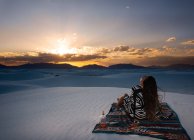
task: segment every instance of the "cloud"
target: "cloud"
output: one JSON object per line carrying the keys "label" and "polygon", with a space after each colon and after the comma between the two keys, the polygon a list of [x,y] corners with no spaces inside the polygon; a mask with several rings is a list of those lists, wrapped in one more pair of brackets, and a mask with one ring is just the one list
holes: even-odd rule
{"label": "cloud", "polygon": [[194,56],[194,48],[190,46],[190,47],[185,46],[185,47],[178,46],[174,47],[175,46],[170,46],[164,45],[166,46],[159,47],[155,48],[157,47],[147,48],[149,47],[142,48],[138,48],[127,46],[120,46],[113,48],[102,48],[97,50],[96,53],[99,54],[104,55],[108,57],[110,56],[113,57],[118,57],[129,56],[133,57],[148,56],[152,57],[159,56]]}
{"label": "cloud", "polygon": [[149,51],[150,48],[145,48],[141,49],[143,48],[139,49],[141,48],[136,48],[128,46],[116,46],[118,47],[110,48],[103,48],[98,50],[98,53],[107,54],[113,54],[111,53],[119,54],[123,54],[136,55],[140,55],[147,51]]}
{"label": "cloud", "polygon": [[186,41],[181,43],[183,45],[194,45],[194,40],[190,40]]}
{"label": "cloud", "polygon": [[174,63],[192,63],[193,59],[187,56],[189,56],[194,57],[194,46],[179,46],[173,47],[175,46],[170,46],[164,45],[166,46],[148,48],[148,47],[141,48],[137,48],[129,46],[120,46],[112,48],[104,47],[90,47],[90,46],[79,48],[77,49],[77,53],[71,54],[58,55],[58,54],[38,52],[15,53],[9,52],[0,53],[0,62],[1,64],[10,65],[17,65],[27,63],[48,63],[71,62],[77,62],[79,61],[83,63],[87,62],[98,62],[102,64],[102,63],[108,65],[108,64],[119,63],[131,63],[143,65],[162,65]]}
{"label": "cloud", "polygon": [[18,56],[8,56],[6,57],[0,56],[0,63],[5,64],[15,65],[27,63],[47,63],[52,62],[56,63],[58,62],[81,61],[86,61],[98,59],[105,59],[106,57],[107,56],[103,56],[96,54],[90,55],[72,54],[58,55],[57,54],[45,53],[38,52],[37,55],[29,55],[29,54]]}
{"label": "cloud", "polygon": [[176,41],[176,37],[171,37],[167,39],[166,42],[172,42]]}
{"label": "cloud", "polygon": [[128,46],[116,46],[118,47],[110,48],[106,48],[104,47],[96,49],[98,48],[94,49],[95,48],[90,48],[91,51],[91,49],[96,50],[97,55],[98,54],[107,55],[112,55],[125,54],[129,54],[131,52],[135,51],[136,49],[132,47]]}
{"label": "cloud", "polygon": [[120,52],[124,51],[128,51],[130,47],[128,46],[120,46],[116,47],[112,50],[115,51],[122,51]]}
{"label": "cloud", "polygon": [[153,50],[155,49],[149,48],[144,48],[136,49],[138,48],[134,49],[136,48],[132,49],[131,50],[129,53],[131,55],[148,55],[153,54]]}
{"label": "cloud", "polygon": [[68,55],[64,55],[63,61],[87,61],[97,59],[103,59],[108,58],[106,56],[102,56],[97,54],[89,55],[84,55],[70,54],[66,54]]}

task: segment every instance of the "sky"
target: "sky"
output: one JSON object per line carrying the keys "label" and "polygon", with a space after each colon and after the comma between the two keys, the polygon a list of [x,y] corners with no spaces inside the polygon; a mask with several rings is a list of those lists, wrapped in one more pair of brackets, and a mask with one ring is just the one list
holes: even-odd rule
{"label": "sky", "polygon": [[180,64],[194,64],[194,0],[104,0],[0,0],[0,64],[9,65],[19,65],[27,63],[67,63],[79,66],[90,64],[97,64],[106,66],[119,63],[130,63],[142,66]]}

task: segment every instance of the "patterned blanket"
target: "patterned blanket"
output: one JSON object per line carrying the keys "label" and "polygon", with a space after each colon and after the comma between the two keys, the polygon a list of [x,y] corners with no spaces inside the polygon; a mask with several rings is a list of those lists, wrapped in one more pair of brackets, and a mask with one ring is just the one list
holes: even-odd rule
{"label": "patterned blanket", "polygon": [[182,126],[180,122],[176,113],[169,107],[167,103],[162,103],[162,113],[158,116],[157,121],[139,120],[133,121],[128,117],[123,109],[117,109],[115,103],[113,103],[109,112],[106,116],[106,125],[100,123],[96,124],[95,129],[94,127],[93,133],[107,133],[128,134],[134,134],[139,135],[148,136],[161,139],[170,140],[190,140],[190,138],[185,130]]}

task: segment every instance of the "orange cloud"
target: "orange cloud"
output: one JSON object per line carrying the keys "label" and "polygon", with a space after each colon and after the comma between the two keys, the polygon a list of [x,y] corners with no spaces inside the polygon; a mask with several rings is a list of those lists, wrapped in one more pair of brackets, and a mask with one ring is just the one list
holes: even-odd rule
{"label": "orange cloud", "polygon": [[[190,59],[186,59],[186,58],[191,56],[192,58],[194,55],[194,47],[192,46],[164,46],[156,48],[146,48],[148,47],[142,48],[137,48],[129,46],[118,46],[113,48],[99,47],[95,47],[85,46],[80,48],[76,48],[77,53],[73,54],[66,54],[60,55],[51,53],[37,52],[16,53],[8,52],[0,53],[0,63],[8,65],[15,65],[27,63],[62,63],[66,62],[71,63],[82,65],[84,65],[84,63],[91,64],[93,63],[106,65],[118,63],[130,63],[144,65],[152,64],[157,62],[158,65],[163,65],[167,63],[167,62],[164,63],[165,58],[172,58],[173,60],[172,62],[168,59],[169,63],[175,63],[177,59],[177,63],[180,62],[178,61],[186,63],[187,61],[191,63]],[[184,57],[184,61],[180,61],[182,57],[183,59]],[[161,62],[160,64],[160,60],[161,58]]]}
{"label": "orange cloud", "polygon": [[66,54],[61,56],[61,55],[54,54],[48,53],[40,53],[40,52],[36,54],[38,55],[31,55],[27,54],[18,56],[11,56],[3,57],[5,56],[0,56],[0,63],[5,64],[14,65],[26,63],[48,63],[52,62],[56,63],[63,62],[82,61],[86,61],[98,59],[105,59],[106,57],[107,56],[102,56],[97,54],[91,55],[72,54]]}
{"label": "orange cloud", "polygon": [[176,37],[171,37],[167,39],[166,42],[172,42],[176,41]]}
{"label": "orange cloud", "polygon": [[186,41],[181,43],[183,45],[194,45],[194,40],[190,40]]}
{"label": "orange cloud", "polygon": [[120,46],[113,48],[113,51],[127,51],[131,48],[128,46]]}

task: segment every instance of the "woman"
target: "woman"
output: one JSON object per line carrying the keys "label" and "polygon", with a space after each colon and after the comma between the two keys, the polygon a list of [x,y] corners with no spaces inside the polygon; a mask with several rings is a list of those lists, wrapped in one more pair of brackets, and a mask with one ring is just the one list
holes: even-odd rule
{"label": "woman", "polygon": [[130,117],[134,119],[143,119],[154,120],[156,119],[156,115],[160,110],[160,104],[158,99],[157,84],[155,78],[152,76],[145,76],[140,79],[140,85],[133,87],[132,88],[132,95],[130,96],[127,94],[118,99],[117,107],[120,108],[120,107],[124,107],[125,110],[129,116]]}

